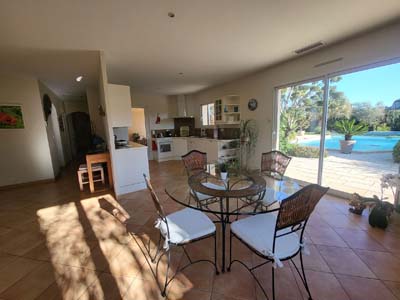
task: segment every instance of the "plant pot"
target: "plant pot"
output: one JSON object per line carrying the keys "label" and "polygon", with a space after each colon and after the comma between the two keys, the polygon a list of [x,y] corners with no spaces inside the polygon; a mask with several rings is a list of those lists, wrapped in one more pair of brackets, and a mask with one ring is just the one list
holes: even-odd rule
{"label": "plant pot", "polygon": [[356,142],[355,140],[340,140],[340,149],[342,153],[349,154],[352,152],[353,147]]}
{"label": "plant pot", "polygon": [[225,181],[227,179],[228,173],[226,172],[222,172],[220,173],[221,179]]}
{"label": "plant pot", "polygon": [[353,207],[349,208],[349,211],[353,213],[358,215],[362,215],[363,211],[365,208],[365,206],[362,206],[358,207]]}

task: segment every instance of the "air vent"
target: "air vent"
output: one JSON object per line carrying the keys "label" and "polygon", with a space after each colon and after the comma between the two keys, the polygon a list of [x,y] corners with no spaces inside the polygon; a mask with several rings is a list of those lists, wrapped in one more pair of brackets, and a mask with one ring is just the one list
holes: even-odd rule
{"label": "air vent", "polygon": [[299,49],[295,50],[294,52],[299,55],[314,50],[323,46],[325,44],[321,41],[314,43]]}
{"label": "air vent", "polygon": [[338,58],[327,61],[314,65],[314,69],[315,68],[327,65],[343,60],[343,57],[339,57],[341,58]]}

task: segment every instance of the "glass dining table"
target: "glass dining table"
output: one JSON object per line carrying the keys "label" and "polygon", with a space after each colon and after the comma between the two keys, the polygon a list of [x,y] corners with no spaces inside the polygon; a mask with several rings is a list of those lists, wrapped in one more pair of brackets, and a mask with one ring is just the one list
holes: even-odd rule
{"label": "glass dining table", "polygon": [[271,213],[279,210],[280,205],[280,201],[299,190],[300,186],[294,181],[288,178],[283,178],[283,180],[277,180],[267,176],[264,176],[258,172],[239,172],[231,175],[223,181],[212,165],[207,165],[207,171],[198,173],[189,177],[185,185],[168,186],[165,190],[169,197],[174,201],[184,206],[199,210],[210,215],[214,222],[221,224],[221,233],[222,245],[221,254],[222,260],[221,267],[221,271],[225,272],[226,241],[225,237],[227,228],[230,223],[235,220],[246,215],[252,215],[266,213]]}

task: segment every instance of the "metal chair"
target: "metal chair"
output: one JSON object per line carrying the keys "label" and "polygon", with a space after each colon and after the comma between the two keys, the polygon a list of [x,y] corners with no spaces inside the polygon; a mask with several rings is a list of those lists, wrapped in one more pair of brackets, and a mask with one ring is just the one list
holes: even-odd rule
{"label": "metal chair", "polygon": [[[193,150],[182,156],[182,160],[184,164],[186,172],[189,177],[193,175],[197,174],[201,172],[206,172],[207,168],[207,153],[202,152],[197,150]],[[204,194],[191,192],[192,197],[198,202],[199,206],[206,205],[216,202],[218,200],[214,197]],[[203,184],[210,188],[217,189],[225,189],[225,187],[208,182]]]}
{"label": "metal chair", "polygon": [[[158,278],[158,267],[161,259],[165,254],[167,257],[167,267],[166,276],[163,287],[160,287],[162,296],[166,297],[166,290],[170,282],[174,279],[177,274],[193,264],[200,262],[208,262],[215,266],[216,274],[220,274],[217,267],[216,231],[215,224],[203,213],[194,209],[186,208],[168,215],[165,215],[163,208],[147,176],[143,174],[148,189],[151,194],[154,206],[155,206],[158,216],[155,227],[159,229],[160,233],[156,252],[153,258],[150,256],[153,263],[157,260],[156,267],[156,278]],[[214,237],[214,261],[204,259],[193,261],[187,252],[185,246],[191,243],[205,239],[210,237]],[[178,269],[172,277],[168,280],[168,274],[170,267],[170,248],[176,246],[181,246],[185,254],[189,261],[189,263]]]}
{"label": "metal chair", "polygon": [[188,176],[190,176],[199,172],[203,172],[206,171],[207,163],[207,153],[202,152],[197,150],[193,150],[182,156],[182,160],[183,162]]}
{"label": "metal chair", "polygon": [[[231,224],[230,245],[230,263],[228,269],[229,272],[233,263],[237,262],[244,266],[252,275],[262,290],[267,299],[269,299],[263,287],[253,272],[256,269],[270,262],[273,264],[272,271],[272,289],[273,299],[275,299],[275,280],[274,276],[275,268],[283,266],[281,261],[290,260],[293,264],[304,285],[310,299],[312,299],[304,271],[303,258],[302,254],[305,249],[304,230],[308,220],[316,205],[329,188],[325,188],[315,184],[304,187],[304,188],[282,201],[278,212],[273,212],[255,215],[247,218],[236,221]],[[235,237],[245,245],[257,255],[267,260],[251,268],[244,263],[238,260],[232,260],[232,237]],[[301,272],[292,259],[298,254],[300,255]]]}
{"label": "metal chair", "polygon": [[283,153],[277,150],[274,150],[266,153],[262,153],[261,162],[261,172],[266,174],[271,177],[275,179],[282,180],[288,166],[292,158]]}

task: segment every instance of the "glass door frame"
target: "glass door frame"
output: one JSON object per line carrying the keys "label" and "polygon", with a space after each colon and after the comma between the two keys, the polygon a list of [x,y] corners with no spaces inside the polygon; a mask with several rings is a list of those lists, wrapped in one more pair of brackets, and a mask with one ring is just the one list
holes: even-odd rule
{"label": "glass door frame", "polygon": [[333,75],[328,74],[323,76],[322,76],[300,81],[293,83],[280,86],[274,88],[273,118],[273,129],[272,131],[273,149],[277,149],[279,144],[280,117],[280,90],[284,88],[291,87],[298,85],[304,84],[317,81],[322,81],[324,85],[323,103],[322,118],[322,122],[320,138],[319,157],[318,163],[317,178],[317,182],[320,186],[322,183],[323,168],[325,147],[325,142],[327,123],[328,112],[329,90],[329,78],[333,77]]}
{"label": "glass door frame", "polygon": [[317,182],[321,185],[322,181],[323,171],[325,144],[326,130],[327,126],[329,93],[329,79],[336,76],[340,76],[348,74],[362,71],[398,63],[400,63],[400,57],[395,57],[389,59],[378,61],[363,65],[340,70],[332,72],[319,76],[300,81],[274,87],[273,115],[272,149],[277,149],[279,144],[280,115],[280,95],[279,90],[285,88],[310,82],[322,80],[324,83],[323,108],[323,116],[321,129],[320,150],[319,157]]}

